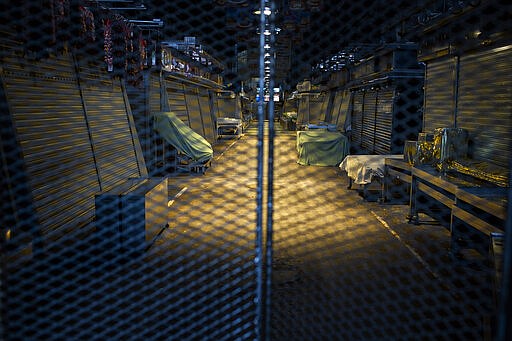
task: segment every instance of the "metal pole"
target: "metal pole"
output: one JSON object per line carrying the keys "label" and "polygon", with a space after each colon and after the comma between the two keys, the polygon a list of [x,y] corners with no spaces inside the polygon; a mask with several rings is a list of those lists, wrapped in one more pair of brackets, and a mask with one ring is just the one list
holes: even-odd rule
{"label": "metal pole", "polygon": [[265,16],[264,14],[265,0],[260,0],[260,20],[259,29],[260,33],[259,38],[259,67],[258,114],[257,160],[257,169],[256,228],[256,251],[255,260],[257,280],[256,307],[256,321],[257,339],[262,341],[265,337],[265,331],[266,331],[263,308],[264,300],[263,256],[264,258],[263,247],[263,182],[264,178],[263,174],[264,142],[264,91],[264,42]]}
{"label": "metal pole", "polygon": [[267,175],[268,179],[267,186],[267,217],[266,254],[266,310],[265,312],[266,321],[265,323],[267,340],[270,336],[271,322],[271,287],[272,283],[273,237],[273,180],[274,158],[274,138],[275,134],[274,125],[274,92],[275,82],[274,78],[275,72],[275,61],[274,52],[276,30],[275,23],[275,1],[271,1],[270,27],[270,66],[269,89],[269,99],[268,110],[269,114],[268,159],[268,165]]}
{"label": "metal pole", "polygon": [[[512,220],[510,215],[512,211],[512,189],[510,189],[512,184],[512,173],[509,177],[508,203],[507,208],[507,218],[505,226],[503,253],[503,270],[501,286],[501,294],[499,298],[497,325],[498,327],[496,340],[501,341],[512,340],[512,292],[511,288],[512,268]],[[509,157],[509,169],[512,169],[512,159],[510,154]],[[508,149],[511,150],[512,146]]]}

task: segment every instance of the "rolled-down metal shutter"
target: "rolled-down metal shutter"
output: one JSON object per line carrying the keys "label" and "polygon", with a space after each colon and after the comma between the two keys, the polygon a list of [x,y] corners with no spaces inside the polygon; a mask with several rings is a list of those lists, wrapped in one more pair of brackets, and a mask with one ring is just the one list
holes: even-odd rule
{"label": "rolled-down metal shutter", "polygon": [[165,91],[165,87],[162,87],[162,80],[160,74],[152,71],[149,76],[149,85],[148,100],[149,110],[148,125],[147,129],[143,134],[148,137],[148,149],[145,154],[146,166],[149,173],[153,176],[159,173],[159,167],[163,167],[167,162],[166,146],[163,140],[154,129],[153,115],[159,112],[169,111],[169,105],[167,99],[167,95]]}
{"label": "rolled-down metal shutter", "polygon": [[451,58],[434,61],[427,63],[425,84],[424,121],[423,130],[426,132],[432,132],[435,128],[444,127],[454,127],[455,93],[456,59]]}
{"label": "rolled-down metal shutter", "polygon": [[376,154],[390,154],[391,150],[393,129],[393,89],[384,89],[377,93],[375,138],[375,143],[374,150]]}
{"label": "rolled-down metal shutter", "polygon": [[205,138],[208,142],[213,143],[216,138],[216,131],[214,123],[209,91],[205,88],[200,88],[198,95],[199,104],[201,115],[203,119]]}
{"label": "rolled-down metal shutter", "polygon": [[362,138],[361,145],[367,152],[372,153],[374,152],[375,137],[376,117],[376,107],[377,91],[369,91],[365,93],[364,98],[363,124],[362,131]]}
{"label": "rolled-down metal shutter", "polygon": [[336,124],[338,128],[344,131],[351,129],[351,117],[350,113],[353,107],[353,99],[354,93],[349,90],[344,90],[343,95],[342,101],[340,105],[339,112],[337,119]]}
{"label": "rolled-down metal shutter", "polygon": [[186,103],[189,119],[189,124],[192,129],[193,130],[200,135],[204,137],[205,135],[201,114],[198,95],[198,91],[197,87],[191,86],[185,86],[184,90]]}
{"label": "rolled-down metal shutter", "polygon": [[237,104],[237,98],[235,97],[221,96],[217,96],[216,105],[217,113],[216,111],[217,117],[220,117],[241,118],[240,108]]}
{"label": "rolled-down metal shutter", "polygon": [[294,98],[285,98],[283,105],[283,112],[297,112],[298,108],[298,100],[295,96]]}
{"label": "rolled-down metal shutter", "polygon": [[331,124],[337,124],[338,118],[340,114],[341,105],[343,101],[344,92],[341,90],[339,90],[335,92],[332,106],[332,109],[329,122]]}
{"label": "rolled-down metal shutter", "polygon": [[159,112],[168,110],[168,103],[162,100],[162,94],[161,79],[159,74],[155,73],[151,73],[149,77],[149,108],[150,114],[158,113]]}
{"label": "rolled-down metal shutter", "polygon": [[180,82],[176,80],[169,79],[165,79],[165,84],[168,102],[169,110],[175,113],[185,124],[190,125],[187,108],[186,106],[184,85]]}
{"label": "rolled-down metal shutter", "polygon": [[326,122],[327,112],[328,110],[330,97],[329,94],[324,94],[320,97],[323,97],[319,114],[318,122],[321,123]]}
{"label": "rolled-down metal shutter", "polygon": [[32,195],[42,234],[45,240],[57,238],[74,229],[91,221],[94,215],[94,195],[99,189],[98,175],[96,170],[73,61],[70,55],[62,55],[54,58],[29,62],[25,59],[3,58],[2,77],[9,106],[11,111],[18,140],[21,146],[24,162],[29,176]]}
{"label": "rolled-down metal shutter", "polygon": [[364,92],[360,91],[354,93],[354,101],[353,105],[351,118],[352,134],[352,141],[355,146],[361,146],[363,130],[363,121],[364,99]]}
{"label": "rolled-down metal shutter", "polygon": [[457,126],[468,130],[474,153],[476,159],[485,160],[508,168],[510,153],[509,147],[511,142],[512,130],[512,68],[510,63],[512,59],[512,45],[466,56],[460,58]]}
{"label": "rolled-down metal shutter", "polygon": [[298,129],[301,125],[308,124],[310,120],[310,96],[304,94],[299,97],[297,113],[297,119],[296,123]]}
{"label": "rolled-down metal shutter", "polygon": [[131,111],[123,88],[120,79],[113,79],[99,70],[82,68],[80,72],[82,93],[96,162],[100,179],[101,190],[107,191],[120,182],[131,177],[147,176],[147,171],[141,157],[141,150],[137,134],[134,128]]}
{"label": "rolled-down metal shutter", "polygon": [[318,94],[319,95],[314,95],[310,96],[309,105],[309,121],[306,123],[316,124],[324,121],[325,117],[326,105],[323,101],[328,97],[323,94],[322,95]]}

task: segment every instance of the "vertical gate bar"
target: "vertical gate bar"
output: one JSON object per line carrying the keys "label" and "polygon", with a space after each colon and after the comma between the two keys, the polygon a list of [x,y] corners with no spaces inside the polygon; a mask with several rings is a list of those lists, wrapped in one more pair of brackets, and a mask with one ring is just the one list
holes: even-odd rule
{"label": "vertical gate bar", "polygon": [[266,243],[266,255],[265,259],[266,267],[266,299],[265,322],[267,341],[270,337],[271,321],[271,287],[272,283],[273,237],[273,179],[274,157],[274,138],[275,134],[274,125],[274,90],[275,60],[274,56],[275,50],[275,36],[276,32],[275,23],[275,1],[271,1],[270,22],[270,62],[269,89],[268,118],[269,122],[268,139],[268,166],[267,175],[268,179],[267,186],[267,220]]}
{"label": "vertical gate bar", "polygon": [[263,340],[265,333],[263,305],[264,304],[263,265],[263,178],[264,136],[264,112],[263,108],[264,102],[263,84],[264,70],[264,40],[265,16],[264,14],[265,0],[260,0],[260,20],[259,27],[260,31],[259,40],[259,83],[258,118],[257,159],[257,179],[256,236],[256,251],[255,262],[257,275],[256,320],[257,340]]}
{"label": "vertical gate bar", "polygon": [[459,113],[458,111],[459,93],[459,89],[460,67],[460,56],[456,56],[455,59],[455,63],[456,63],[455,67],[454,86],[454,106],[453,119],[454,123],[453,127],[458,129],[458,123],[457,121]]}
{"label": "vertical gate bar", "polygon": [[[509,187],[508,192],[507,215],[505,226],[503,251],[503,272],[501,282],[500,284],[502,289],[499,297],[498,316],[498,328],[496,340],[499,341],[511,340],[512,336],[512,326],[510,322],[512,319],[512,292],[511,288],[512,270],[512,218],[510,214],[512,211],[512,191],[511,187],[512,183],[512,174],[509,174]],[[512,169],[512,158],[509,161],[509,169]],[[512,141],[510,144],[510,148],[512,148]]]}

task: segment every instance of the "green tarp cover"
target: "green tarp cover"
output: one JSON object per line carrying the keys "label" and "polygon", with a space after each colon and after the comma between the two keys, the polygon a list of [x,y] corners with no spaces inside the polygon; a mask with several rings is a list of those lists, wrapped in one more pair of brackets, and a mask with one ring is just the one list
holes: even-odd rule
{"label": "green tarp cover", "polygon": [[163,112],[154,115],[155,130],[169,143],[174,146],[177,150],[186,155],[195,161],[200,162],[205,162],[211,159],[213,155],[213,150],[211,144],[203,137],[194,131],[182,121],[172,112]]}
{"label": "green tarp cover", "polygon": [[296,145],[298,153],[298,159],[297,163],[301,165],[328,166],[338,166],[349,152],[349,144],[346,136],[339,132],[334,132],[323,129],[314,129],[316,130],[300,131],[297,132],[297,141]]}

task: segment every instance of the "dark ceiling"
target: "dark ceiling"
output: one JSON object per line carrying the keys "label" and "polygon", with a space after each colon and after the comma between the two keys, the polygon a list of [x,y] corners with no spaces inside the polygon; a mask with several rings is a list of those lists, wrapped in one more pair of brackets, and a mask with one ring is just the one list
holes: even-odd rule
{"label": "dark ceiling", "polygon": [[[458,6],[477,6],[486,0],[418,0],[414,1],[396,0],[364,0],[360,1],[342,0],[273,0],[275,10],[275,25],[282,30],[276,37],[277,64],[279,59],[288,61],[286,71],[293,82],[301,78],[315,65],[339,52],[352,46],[371,48],[384,43],[396,42],[398,39],[420,43],[418,35],[430,19],[438,17],[442,13],[456,13]],[[199,42],[207,48],[209,53],[223,62],[229,70],[236,61],[236,53],[242,51],[257,51],[258,37],[256,30],[259,24],[259,16],[254,14],[254,10],[259,7],[261,1],[251,0],[112,0],[112,3],[127,2],[144,3],[147,9],[143,11],[125,11],[121,14],[129,18],[148,20],[162,19],[165,25],[159,30],[162,40],[181,40],[186,36],[195,36]]]}
{"label": "dark ceiling", "polygon": [[[281,29],[273,46],[276,57],[274,77],[291,85],[309,76],[315,66],[327,64],[329,58],[341,52],[357,50],[357,57],[364,57],[370,54],[376,47],[399,40],[415,42],[420,46],[434,46],[437,41],[444,41],[448,36],[452,37],[450,43],[459,44],[468,40],[467,31],[473,29],[471,33],[483,31],[477,36],[488,37],[500,33],[502,23],[510,23],[505,0],[417,0],[413,1],[397,0],[276,0],[267,2],[275,9],[275,26]],[[247,51],[246,68],[251,69],[250,79],[259,71],[259,36],[257,32],[260,17],[253,12],[262,1],[251,0],[69,0],[56,3],[87,4],[113,10],[124,19],[146,21],[161,20],[163,25],[145,29],[151,42],[181,40],[188,36],[194,36],[210,55],[214,56],[225,65],[226,75],[248,79],[237,63],[237,53]],[[24,0],[17,6],[10,6],[0,1],[0,8],[9,14],[9,20],[4,20],[4,24],[14,23],[14,31],[18,32],[21,40],[27,40],[27,49],[36,51],[41,44],[41,31],[38,26],[32,24],[42,16],[45,21],[48,17],[48,1],[36,1]],[[466,14],[467,22],[461,22],[456,31],[431,30],[438,33],[425,33],[433,21],[453,20],[449,16],[462,18]],[[61,43],[69,39],[67,30],[59,30]],[[98,52],[102,47],[99,43],[89,48],[88,54]],[[45,32],[50,32],[55,24],[49,21]],[[48,43],[55,44],[54,37],[48,37]],[[481,8],[473,15],[471,8]],[[80,23],[80,18],[74,18],[74,23]],[[40,15],[39,10],[47,10]]]}
{"label": "dark ceiling", "polygon": [[[389,1],[377,0],[357,1],[323,0],[276,0],[276,26],[282,29],[280,35],[293,42],[294,50],[302,54],[301,58],[308,64],[337,52],[342,47],[351,43],[370,43],[394,38],[394,33],[390,35],[390,28],[399,24],[402,15],[414,8],[410,1]],[[259,1],[239,0],[201,0],[197,1],[181,0],[170,1],[166,0],[145,0],[144,3],[148,9],[137,13],[125,13],[125,15],[146,19],[159,18],[163,20],[165,25],[162,31],[163,39],[181,39],[185,36],[195,36],[212,50],[211,53],[222,58],[228,58],[235,53],[235,43],[239,51],[250,45],[251,41],[257,39],[256,30],[259,17],[252,12],[259,5]]]}

